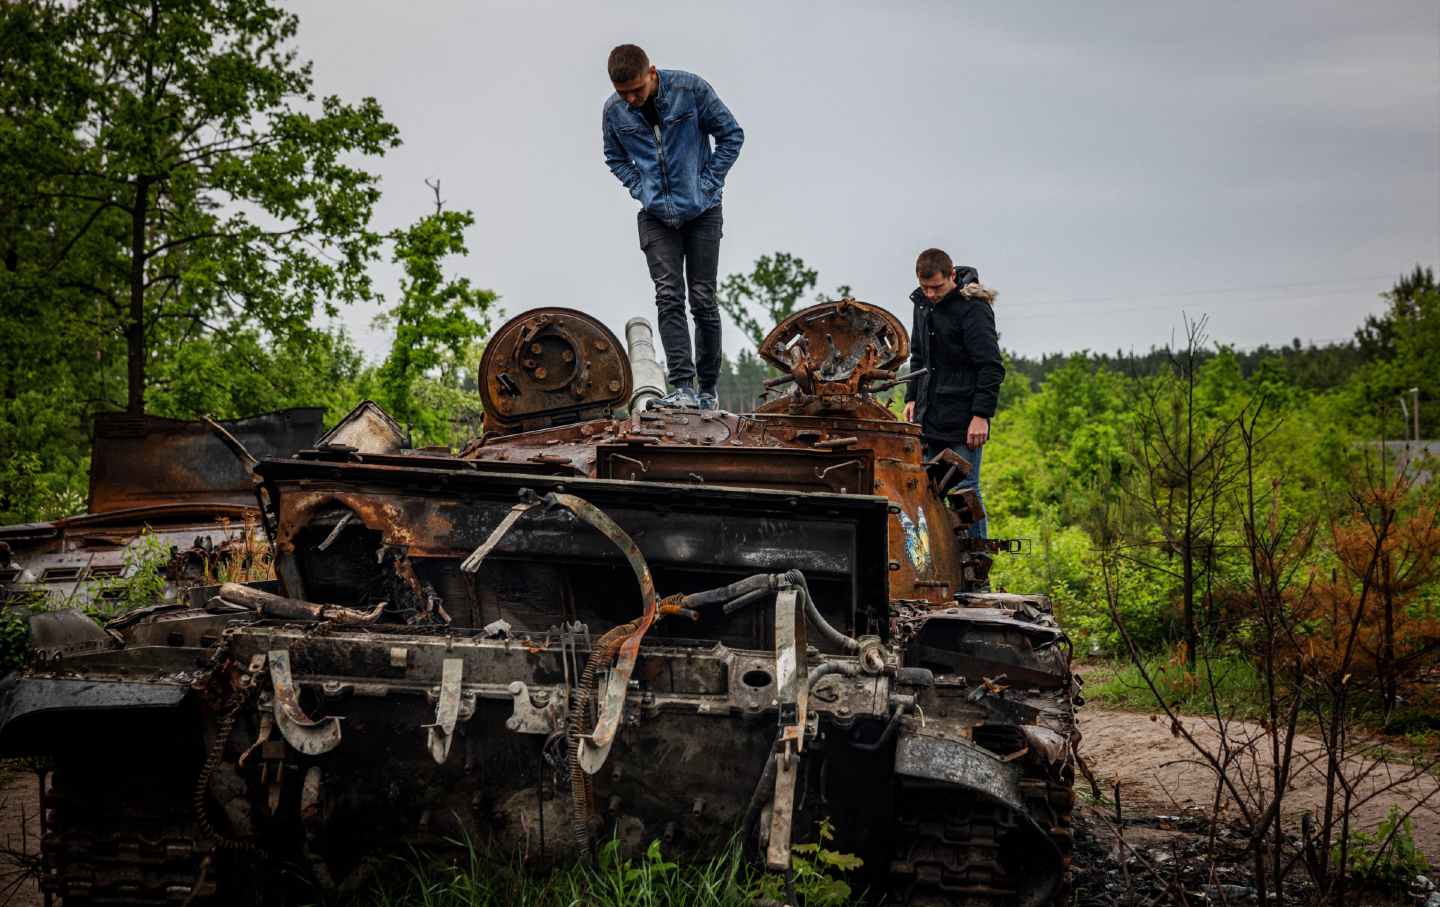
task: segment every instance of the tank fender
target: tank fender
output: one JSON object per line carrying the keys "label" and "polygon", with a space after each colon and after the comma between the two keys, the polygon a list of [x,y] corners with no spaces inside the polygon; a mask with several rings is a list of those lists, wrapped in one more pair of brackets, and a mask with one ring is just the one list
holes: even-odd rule
{"label": "tank fender", "polygon": [[119,711],[174,708],[184,700],[189,691],[188,686],[169,683],[143,683],[74,678],[42,678],[13,674],[0,682],[0,754],[20,754],[27,746],[32,750],[44,745],[46,736],[33,732],[34,726],[53,716],[70,712]]}
{"label": "tank fender", "polygon": [[28,620],[29,641],[32,657],[37,663],[58,663],[65,657],[95,652],[118,647],[118,641],[77,608],[39,612],[31,615]]}
{"label": "tank fender", "polygon": [[[901,734],[896,746],[895,774],[933,782],[950,783],[992,799],[1010,808],[1018,821],[1018,827],[1034,845],[1023,850],[1031,855],[1019,894],[1019,902],[1022,907],[1036,907],[1050,903],[1063,878],[1063,858],[1053,840],[1028,812],[1021,789],[1021,771],[1017,766],[1005,762],[966,739],[909,731]],[[1037,858],[1044,853],[1049,859]]]}
{"label": "tank fender", "polygon": [[1017,766],[1003,762],[992,754],[966,739],[941,737],[929,734],[903,731],[896,745],[895,768],[896,775],[954,784],[984,795],[1020,812],[1025,809],[1020,787],[1021,772]]}

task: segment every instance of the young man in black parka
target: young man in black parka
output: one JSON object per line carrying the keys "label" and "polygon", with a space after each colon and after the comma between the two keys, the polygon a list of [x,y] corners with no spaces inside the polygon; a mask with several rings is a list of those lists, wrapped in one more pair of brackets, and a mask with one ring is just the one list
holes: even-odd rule
{"label": "young man in black parka", "polygon": [[[982,448],[990,435],[990,420],[994,415],[1006,369],[999,349],[993,309],[994,292],[981,285],[975,268],[954,266],[947,253],[931,247],[920,254],[916,263],[917,289],[910,295],[914,306],[910,364],[912,373],[927,368],[928,372],[908,385],[903,418],[920,424],[926,459],[946,447],[952,448],[972,465],[971,473],[958,487],[974,489],[978,497]],[[983,518],[970,528],[972,538],[988,538],[988,521]]]}

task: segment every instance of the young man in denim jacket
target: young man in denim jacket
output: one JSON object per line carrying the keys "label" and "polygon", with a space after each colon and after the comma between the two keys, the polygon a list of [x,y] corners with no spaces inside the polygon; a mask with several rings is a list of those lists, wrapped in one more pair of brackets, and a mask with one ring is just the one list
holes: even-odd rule
{"label": "young man in denim jacket", "polygon": [[[969,462],[973,470],[958,488],[973,488],[978,498],[982,447],[990,437],[990,427],[1005,374],[993,312],[994,291],[981,285],[975,268],[955,267],[945,251],[931,248],[919,254],[916,265],[917,289],[910,294],[914,309],[910,362],[911,372],[929,370],[907,386],[904,420],[919,423],[926,459],[949,446]],[[988,535],[988,520],[983,518],[969,528],[971,538],[985,539]]]}
{"label": "young man in denim jacket", "polygon": [[[639,240],[655,285],[659,333],[664,347],[672,392],[655,404],[714,409],[721,356],[721,318],[715,299],[722,220],[721,197],[726,174],[737,159],[744,137],[742,129],[708,83],[691,72],[655,69],[642,49],[630,44],[615,47],[608,60],[608,72],[615,89],[603,107],[602,130],[605,159],[611,171],[641,205],[638,215]],[[690,310],[695,320],[694,359],[685,305],[687,284]]]}

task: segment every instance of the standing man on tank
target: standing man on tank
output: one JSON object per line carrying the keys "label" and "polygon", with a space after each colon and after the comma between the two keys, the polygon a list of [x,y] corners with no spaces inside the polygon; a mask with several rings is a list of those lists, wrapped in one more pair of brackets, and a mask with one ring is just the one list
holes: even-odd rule
{"label": "standing man on tank", "polygon": [[[948,446],[970,462],[971,472],[958,488],[973,488],[978,498],[982,447],[988,439],[1005,370],[999,347],[993,311],[994,292],[980,284],[975,268],[954,266],[947,252],[932,247],[919,254],[916,264],[917,288],[911,295],[915,313],[911,338],[911,373],[928,368],[928,372],[908,385],[903,418],[920,424],[926,460]],[[971,538],[988,538],[988,521],[983,518],[970,527]]]}
{"label": "standing man on tank", "polygon": [[[676,70],[657,70],[640,47],[627,43],[611,50],[607,70],[615,91],[604,104],[602,115],[603,149],[608,168],[642,206],[638,214],[639,241],[655,286],[659,334],[665,351],[671,393],[655,402],[661,405],[714,409],[721,358],[721,317],[715,298],[722,223],[721,198],[726,175],[737,158],[744,139],[743,130],[708,83],[694,74]],[[690,311],[695,319],[694,356],[685,308],[687,287]]]}

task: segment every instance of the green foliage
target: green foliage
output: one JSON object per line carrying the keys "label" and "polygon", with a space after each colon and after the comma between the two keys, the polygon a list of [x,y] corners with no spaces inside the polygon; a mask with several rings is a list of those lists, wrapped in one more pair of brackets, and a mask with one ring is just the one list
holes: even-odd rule
{"label": "green foliage", "polygon": [[[1353,829],[1349,834],[1345,869],[1351,878],[1368,885],[1398,893],[1404,893],[1414,878],[1429,871],[1430,862],[1414,841],[1412,820],[1397,806],[1391,806],[1386,817],[1372,834]],[[1341,847],[1338,841],[1333,847],[1331,859],[1337,866],[1341,858]]]}
{"label": "green foliage", "polygon": [[[459,426],[478,424],[478,403],[462,399],[463,377],[453,364],[484,336],[492,294],[442,274],[442,262],[464,251],[462,232],[473,221],[469,213],[439,211],[404,229],[380,232],[369,224],[380,190],[368,163],[400,142],[373,98],[352,103],[315,94],[311,69],[293,47],[299,20],[273,0],[185,0],[157,5],[127,0],[0,3],[0,329],[0,524],[54,518],[81,511],[86,497],[91,416],[118,407],[181,419],[238,417],[291,406],[323,406],[332,421],[366,397],[378,398],[414,427],[419,443],[452,443]],[[369,270],[388,243],[405,276],[387,316],[396,336],[393,352],[381,368],[367,367],[348,335],[318,322],[349,302],[380,299]]]}
{"label": "green foliage", "polygon": [[23,609],[8,607],[0,612],[0,676],[22,667],[27,663],[29,651],[29,633],[27,616]]}
{"label": "green foliage", "polygon": [[163,601],[168,583],[166,572],[175,555],[174,549],[166,544],[162,538],[147,530],[126,548],[123,557],[123,569],[120,577],[108,578],[94,584],[91,604],[85,609],[87,614],[102,623],[115,616],[135,608],[149,606]]}
{"label": "green foliage", "polygon": [[299,20],[266,0],[195,0],[159,5],[122,0],[80,0],[33,13],[29,4],[6,4],[0,16],[35,23],[29,29],[0,25],[15,36],[22,60],[10,75],[22,88],[7,95],[6,139],[30,197],[17,199],[42,211],[12,239],[14,288],[24,296],[55,299],[68,313],[85,318],[102,347],[124,338],[129,411],[142,411],[150,359],[202,334],[253,328],[275,338],[306,329],[317,308],[334,315],[337,303],[372,297],[367,268],[381,240],[368,226],[378,192],[376,177],[355,165],[398,144],[397,134],[372,98],[354,105],[313,95],[311,71],[290,46]]}
{"label": "green foliage", "polygon": [[[1211,714],[1217,706],[1227,719],[1261,720],[1267,717],[1268,698],[1262,676],[1252,662],[1235,654],[1200,659],[1195,672],[1187,671],[1182,657],[1157,656],[1146,659],[1146,670],[1160,694],[1177,712],[1193,714]],[[1152,711],[1156,708],[1155,698],[1132,662],[1126,661],[1086,665],[1082,670],[1087,679],[1085,694],[1090,701],[1117,708]]]}
{"label": "green foliage", "polygon": [[377,907],[573,907],[580,904],[589,907],[751,907],[758,882],[737,840],[732,840],[707,861],[680,863],[665,859],[658,841],[652,842],[639,860],[624,857],[615,838],[602,844],[596,862],[579,861],[543,873],[526,866],[518,856],[508,859],[477,850],[471,842],[454,842],[463,846],[465,858],[460,864],[430,859],[416,853],[403,862],[404,873],[400,881],[381,882],[362,902]]}
{"label": "green foliage", "polygon": [[777,252],[773,255],[761,255],[749,275],[731,274],[722,281],[716,299],[721,308],[731,319],[758,347],[771,328],[796,311],[806,293],[816,285],[818,274],[814,269],[807,268],[803,259],[785,252]]}
{"label": "green foliage", "polygon": [[[818,841],[792,845],[792,886],[801,904],[807,907],[834,907],[850,903],[852,898],[851,886],[836,875],[860,868],[864,861],[855,855],[836,852],[826,847],[824,843],[834,839],[833,826],[827,818],[817,822]],[[787,902],[785,879],[775,874],[767,874],[759,881],[758,892],[760,897],[783,902]]]}
{"label": "green foliage", "polygon": [[472,287],[467,278],[447,278],[442,267],[445,257],[466,254],[463,231],[475,222],[472,213],[438,210],[405,229],[392,232],[393,260],[403,268],[399,299],[377,318],[377,323],[394,331],[391,352],[376,374],[381,404],[399,421],[410,426],[417,447],[427,443],[450,443],[453,428],[446,416],[455,403],[448,405],[436,399],[439,388],[430,387],[430,401],[423,400],[419,383],[448,361],[452,362],[489,331],[488,313],[498,296],[491,291]]}
{"label": "green foliage", "polygon": [[1410,388],[1416,388],[1420,391],[1421,438],[1434,437],[1440,428],[1436,393],[1440,386],[1440,359],[1434,352],[1440,345],[1440,290],[1431,271],[1417,267],[1413,273],[1401,279],[1386,297],[1390,306],[1382,316],[1367,318],[1365,326],[1357,333],[1362,348],[1370,351],[1374,360],[1357,379],[1360,399],[1374,411],[1390,413],[1389,430],[1403,437],[1411,437],[1411,421],[1402,419],[1400,399],[1409,400]]}

